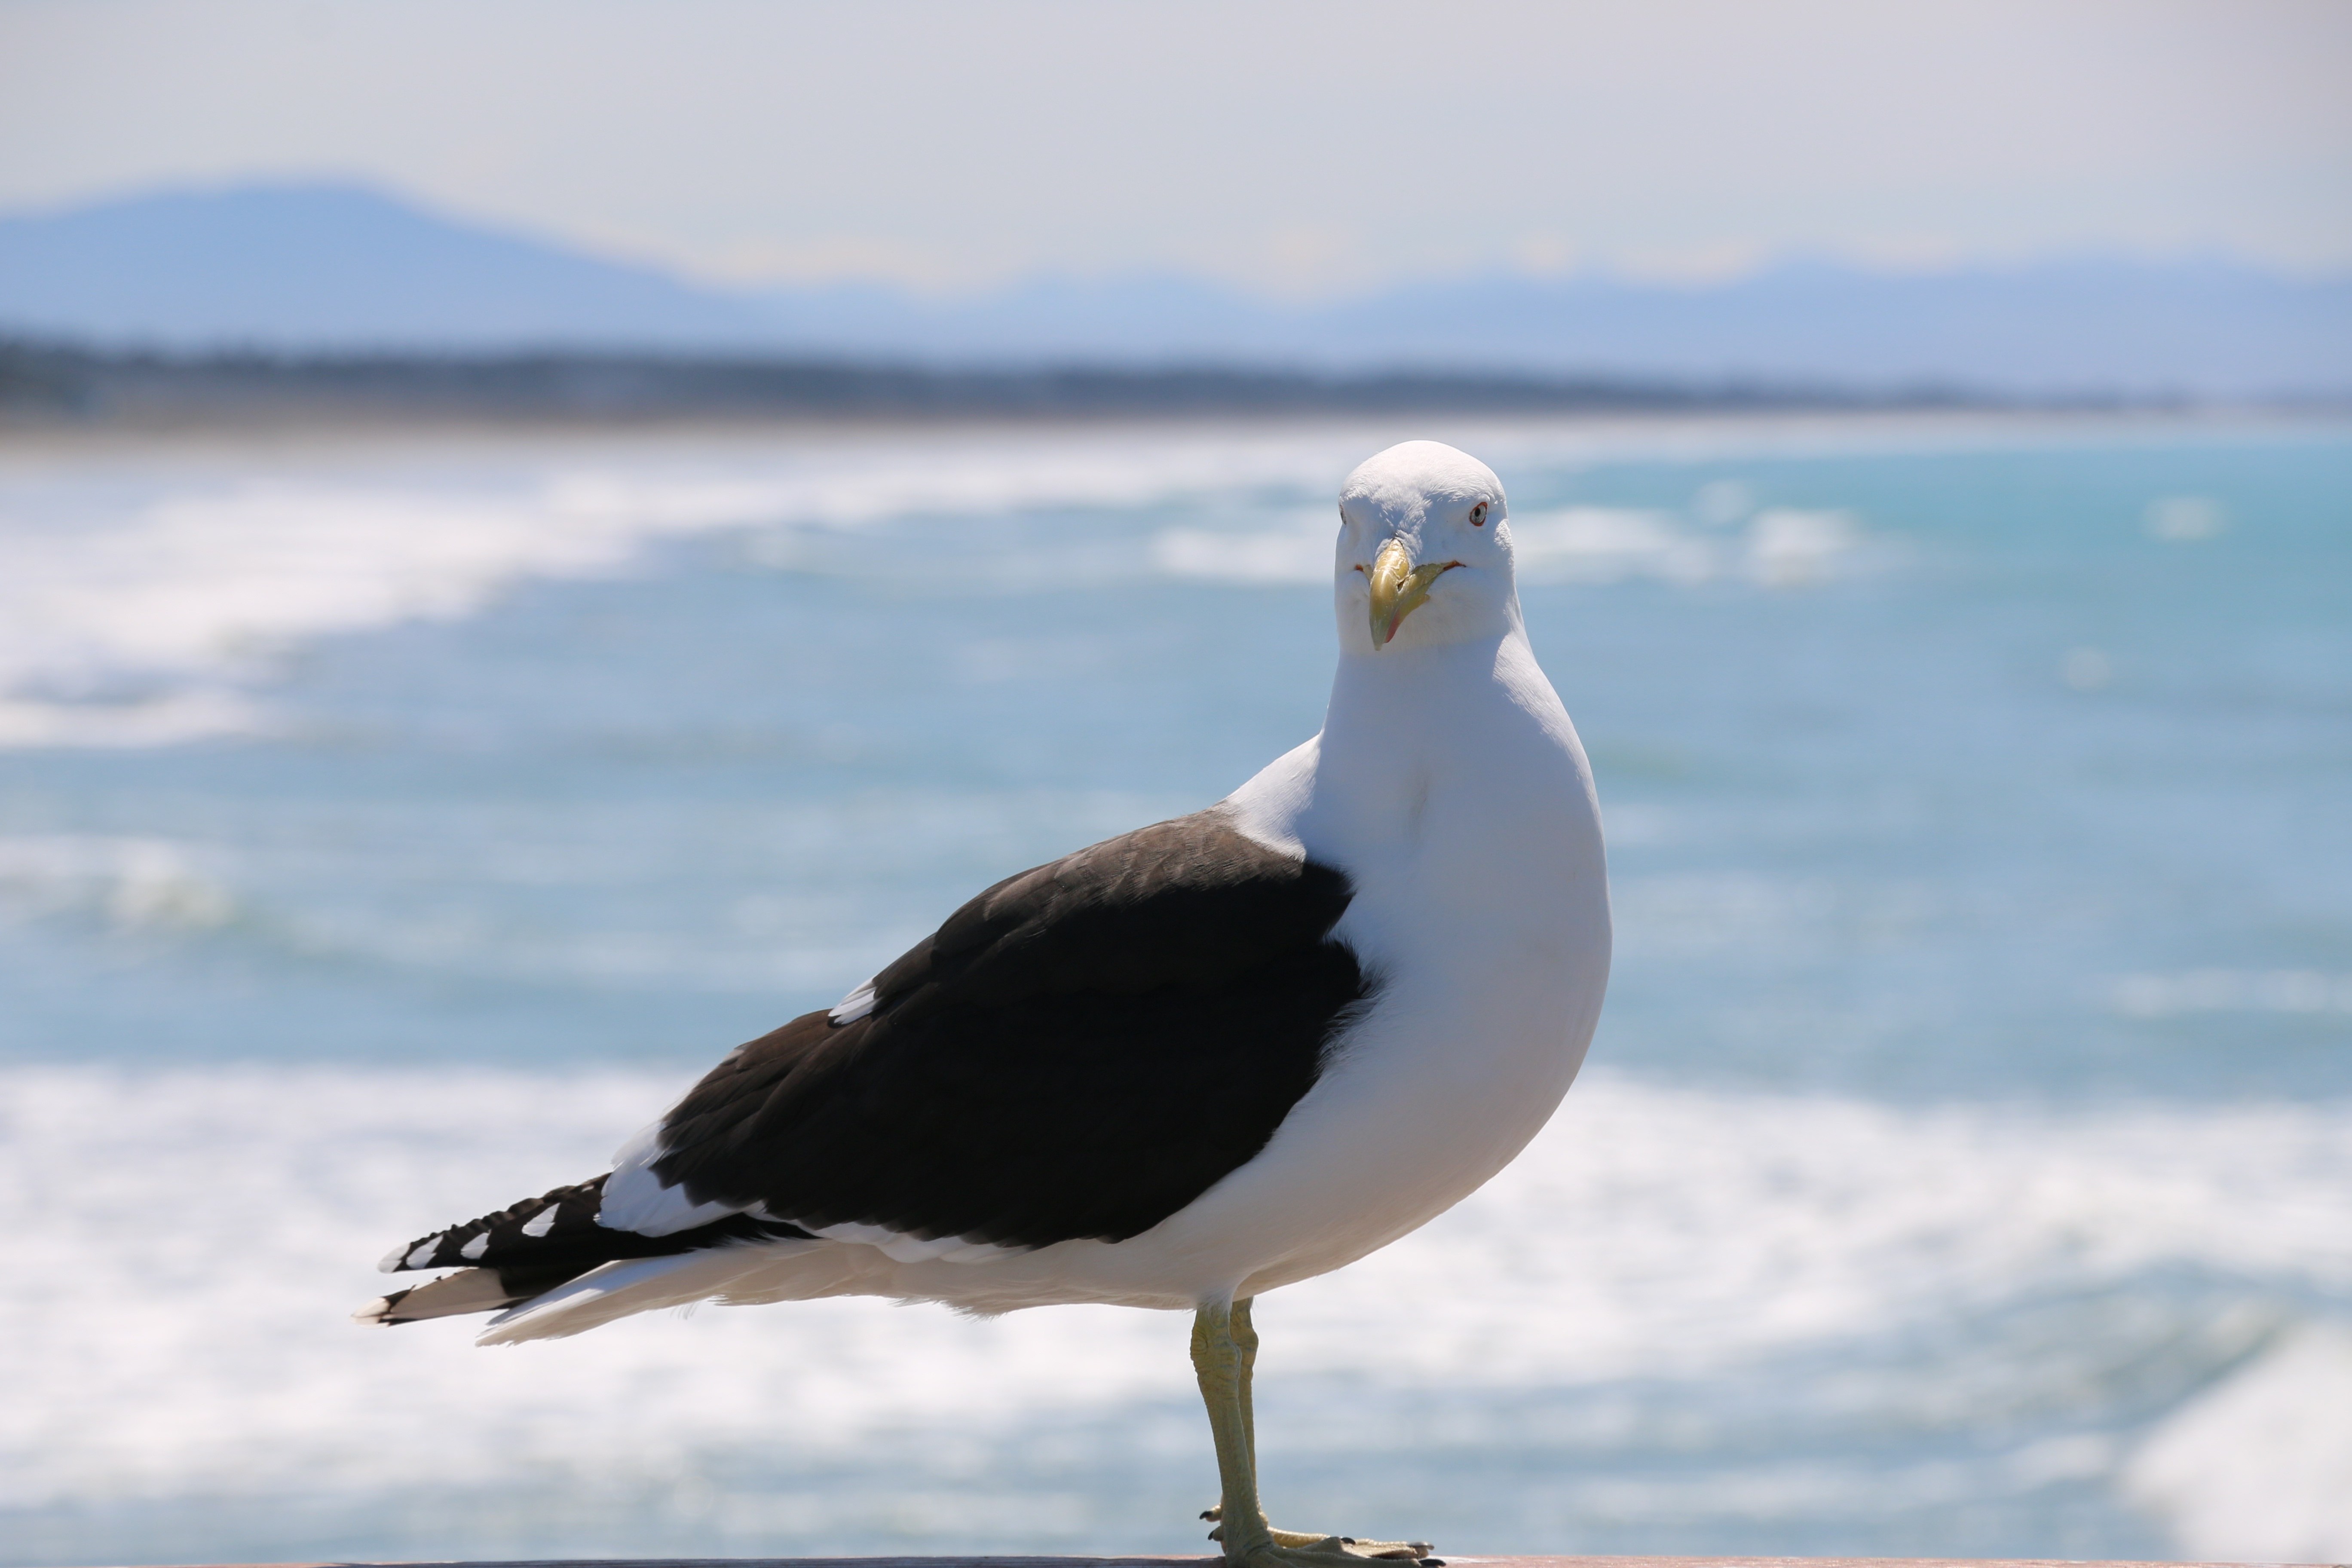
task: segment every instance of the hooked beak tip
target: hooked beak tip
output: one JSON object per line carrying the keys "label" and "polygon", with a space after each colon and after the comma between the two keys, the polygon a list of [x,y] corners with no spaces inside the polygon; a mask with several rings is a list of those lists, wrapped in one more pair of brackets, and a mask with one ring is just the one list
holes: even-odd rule
{"label": "hooked beak tip", "polygon": [[1375,651],[1390,644],[1406,617],[1429,598],[1431,587],[1440,575],[1462,564],[1458,560],[1415,566],[1405,545],[1393,538],[1382,545],[1370,570],[1370,630]]}

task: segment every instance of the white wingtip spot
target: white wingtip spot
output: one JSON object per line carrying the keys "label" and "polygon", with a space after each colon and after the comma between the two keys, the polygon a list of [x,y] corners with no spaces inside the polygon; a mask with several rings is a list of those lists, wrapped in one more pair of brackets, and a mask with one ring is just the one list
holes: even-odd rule
{"label": "white wingtip spot", "polygon": [[[615,1154],[615,1168],[606,1180],[593,1221],[602,1227],[662,1237],[742,1212],[745,1205],[717,1202],[692,1204],[682,1186],[667,1185],[650,1167],[662,1156],[662,1123],[656,1122],[640,1132]],[[551,1226],[554,1210],[544,1211]]]}
{"label": "white wingtip spot", "polygon": [[521,1234],[537,1239],[548,1235],[556,1220],[559,1205],[551,1205],[520,1226]]}
{"label": "white wingtip spot", "polygon": [[419,1269],[429,1267],[441,1237],[436,1235],[420,1242],[407,1255],[404,1262],[405,1268]]}
{"label": "white wingtip spot", "polygon": [[875,983],[870,979],[847,994],[828,1014],[829,1021],[835,1026],[843,1026],[863,1019],[872,1013],[876,1005]]}
{"label": "white wingtip spot", "polygon": [[662,1237],[740,1213],[746,1205],[716,1201],[696,1204],[688,1198],[683,1186],[665,1186],[648,1167],[623,1167],[609,1176],[594,1221],[602,1227]]}
{"label": "white wingtip spot", "polygon": [[379,1272],[390,1273],[399,1271],[406,1256],[405,1249],[396,1248],[384,1256],[376,1266]]}
{"label": "white wingtip spot", "polygon": [[486,1232],[468,1240],[460,1250],[460,1257],[468,1261],[479,1260],[486,1253],[489,1239],[489,1235]]}

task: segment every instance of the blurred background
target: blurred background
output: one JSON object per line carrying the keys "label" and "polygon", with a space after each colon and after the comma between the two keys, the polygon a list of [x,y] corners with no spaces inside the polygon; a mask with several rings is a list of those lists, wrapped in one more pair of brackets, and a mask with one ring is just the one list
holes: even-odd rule
{"label": "blurred background", "polygon": [[1531,636],[1592,752],[1611,843],[1620,958],[1591,1064],[1552,1128],[1488,1190],[1381,1255],[1264,1302],[1267,1490],[1284,1521],[1432,1536],[1447,1552],[2302,1559],[2352,1557],[2352,11],[2295,4],[820,5],[9,1],[0,6],[0,1177],[13,1231],[0,1297],[0,1563],[62,1564],[291,1559],[1194,1550],[1215,1478],[1176,1317],[1075,1308],[982,1321],[858,1300],[633,1321],[575,1341],[477,1352],[462,1322],[354,1330],[387,1246],[585,1175],[728,1046],[837,997],[982,884],[1089,840],[1211,802],[1316,728],[1328,682],[1330,497],[1362,457],[1415,436],[1466,447],[1508,485]]}

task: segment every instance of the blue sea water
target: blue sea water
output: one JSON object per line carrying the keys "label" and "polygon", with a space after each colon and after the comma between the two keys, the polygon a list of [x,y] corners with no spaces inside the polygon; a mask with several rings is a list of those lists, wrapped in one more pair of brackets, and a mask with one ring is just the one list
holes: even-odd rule
{"label": "blue sea water", "polygon": [[0,1357],[0,1562],[740,1552],[1188,1550],[1213,1479],[1174,1320],[1077,1308],[982,1323],[861,1301],[639,1321],[562,1344],[477,1352],[452,1324],[362,1335],[341,1317],[378,1288],[369,1262],[425,1228],[585,1174],[724,1047],[842,994],[982,885],[1079,844],[1212,801],[1315,729],[1330,669],[1329,499],[1349,466],[1392,438],[1434,433],[1487,458],[1508,485],[1530,635],[1591,752],[1610,837],[1620,954],[1591,1067],[1552,1130],[1489,1191],[1371,1261],[1268,1300],[1260,1404],[1277,1520],[1484,1551],[2338,1558],[2352,1550],[2352,437],[2335,425],[1865,421],[407,437],[0,447],[0,1187],[21,1230]]}

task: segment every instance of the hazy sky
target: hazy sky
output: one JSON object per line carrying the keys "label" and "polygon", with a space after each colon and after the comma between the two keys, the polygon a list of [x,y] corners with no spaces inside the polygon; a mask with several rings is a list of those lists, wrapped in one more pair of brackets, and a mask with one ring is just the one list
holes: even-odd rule
{"label": "hazy sky", "polygon": [[363,179],[454,211],[719,277],[885,276],[953,287],[1032,272],[1200,271],[1271,289],[1320,292],[1498,266],[1714,275],[1791,251],[1920,266],[2073,252],[2220,251],[2300,269],[2352,268],[2352,4],[1874,0],[1867,4],[791,4],[777,0],[0,0],[0,208],[21,211],[168,184],[319,176]]}

